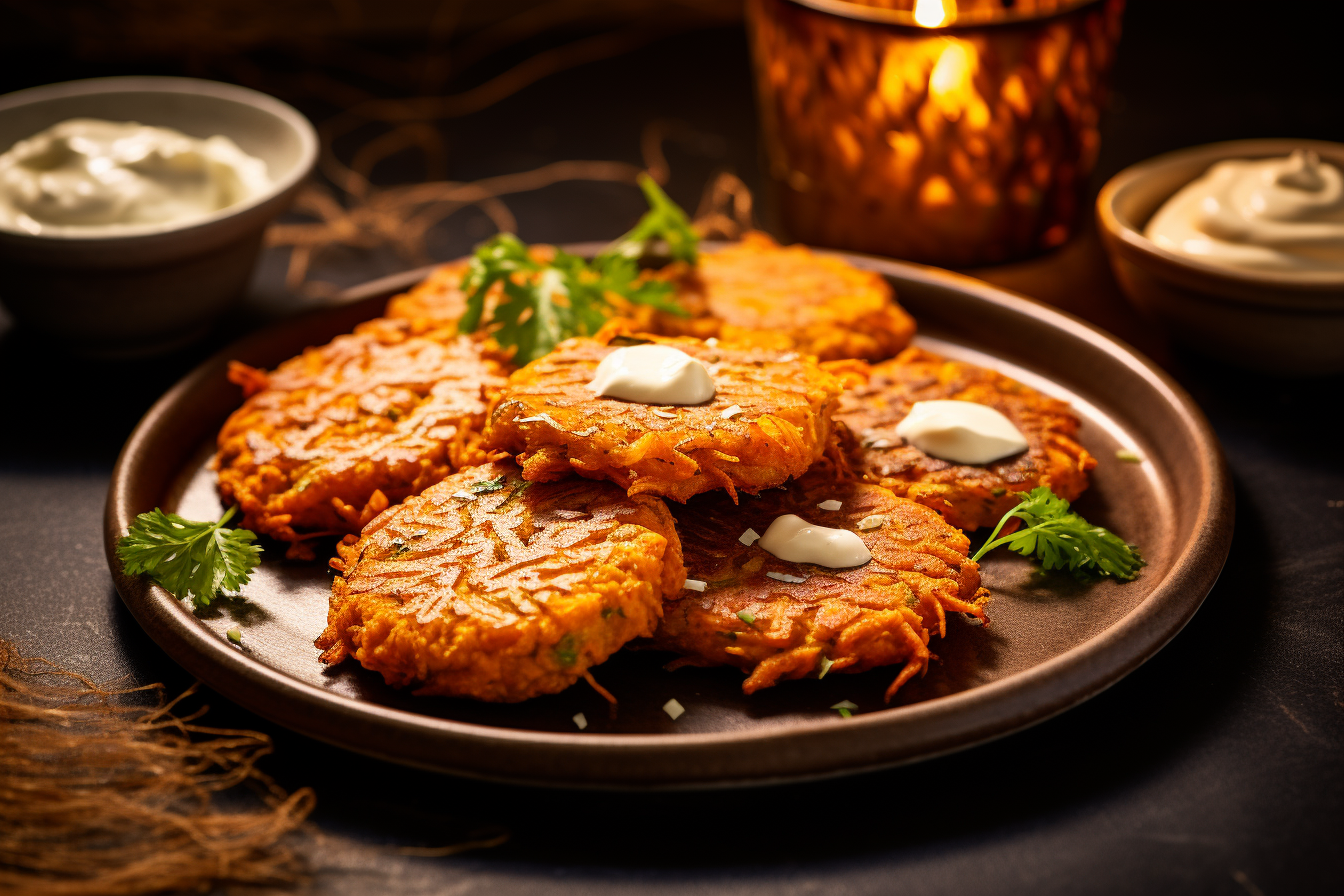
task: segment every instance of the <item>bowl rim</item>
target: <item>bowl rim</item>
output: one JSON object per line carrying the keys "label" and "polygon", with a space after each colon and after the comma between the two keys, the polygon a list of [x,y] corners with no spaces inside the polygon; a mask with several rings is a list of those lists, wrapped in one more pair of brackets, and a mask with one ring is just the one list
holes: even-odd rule
{"label": "bowl rim", "polygon": [[[169,76],[134,75],[80,79],[37,86],[0,95],[0,116],[14,109],[58,99],[109,94],[156,93],[212,97],[252,107],[282,122],[298,137],[300,145],[299,159],[287,174],[271,181],[267,190],[249,199],[217,210],[205,216],[174,222],[125,227],[100,234],[89,229],[74,233],[46,232],[36,234],[0,226],[0,236],[46,242],[105,244],[110,241],[152,237],[208,226],[250,211],[288,193],[310,174],[318,159],[319,141],[316,130],[308,118],[292,106],[268,94],[242,86],[204,79]],[[7,153],[12,146],[0,150]]]}
{"label": "bowl rim", "polygon": [[1101,189],[1096,200],[1096,212],[1102,233],[1111,237],[1137,262],[1137,256],[1168,270],[1173,269],[1235,287],[1336,295],[1344,288],[1344,270],[1288,273],[1218,265],[1198,260],[1159,246],[1117,212],[1115,205],[1123,190],[1159,172],[1200,162],[1205,169],[1219,161],[1238,158],[1261,158],[1289,153],[1294,149],[1310,149],[1344,167],[1344,143],[1311,139],[1277,138],[1253,138],[1202,144],[1163,153],[1126,167],[1108,180]]}

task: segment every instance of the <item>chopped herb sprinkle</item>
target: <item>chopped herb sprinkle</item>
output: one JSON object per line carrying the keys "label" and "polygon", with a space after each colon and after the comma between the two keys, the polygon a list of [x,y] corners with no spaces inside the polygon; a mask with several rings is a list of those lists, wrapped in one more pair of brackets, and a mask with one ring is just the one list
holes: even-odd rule
{"label": "chopped herb sprinkle", "polygon": [[888,522],[888,518],[884,515],[880,514],[875,514],[863,518],[858,524],[858,530],[869,530],[879,528]]}
{"label": "chopped herb sprinkle", "polygon": [[820,657],[818,679],[823,679],[834,664],[834,662],[824,655]]}
{"label": "chopped herb sprinkle", "polygon": [[766,573],[767,577],[783,582],[790,583],[802,583],[806,581],[805,577],[792,576],[788,574],[771,571]]}
{"label": "chopped herb sprinkle", "polygon": [[743,409],[738,405],[734,404],[722,411],[720,417],[725,420],[730,419],[735,416],[743,413]]}
{"label": "chopped herb sprinkle", "polygon": [[737,617],[745,623],[750,624],[754,623],[756,618],[754,614],[746,610],[737,611]]}
{"label": "chopped herb sprinkle", "polygon": [[844,718],[850,718],[854,710],[858,709],[858,705],[848,700],[844,700],[834,705],[830,708],[837,711]]}
{"label": "chopped herb sprinkle", "polygon": [[701,592],[705,591],[707,584],[705,581],[687,578],[684,586],[687,590],[691,590]]}
{"label": "chopped herb sprinkle", "polygon": [[824,511],[836,511],[840,510],[842,506],[842,502],[832,499],[818,503],[817,508]]}
{"label": "chopped herb sprinkle", "polygon": [[228,640],[235,644],[240,645],[242,640],[242,634],[239,628],[234,627],[228,630],[226,633]]}
{"label": "chopped herb sprinkle", "polygon": [[668,700],[662,707],[663,711],[674,721],[685,713],[685,708],[674,698]]}
{"label": "chopped herb sprinkle", "polygon": [[501,475],[490,479],[480,481],[472,484],[468,489],[474,494],[484,494],[502,490],[504,487],[505,476]]}
{"label": "chopped herb sprinkle", "polygon": [[739,540],[743,545],[750,546],[760,539],[761,535],[751,528],[748,528],[739,538]]}
{"label": "chopped herb sprinkle", "polygon": [[1144,459],[1134,451],[1126,449],[1116,451],[1115,456],[1117,460],[1128,463],[1142,463]]}
{"label": "chopped herb sprinkle", "polygon": [[588,724],[585,714],[581,712],[576,714],[572,718],[573,722],[579,730],[585,730]]}

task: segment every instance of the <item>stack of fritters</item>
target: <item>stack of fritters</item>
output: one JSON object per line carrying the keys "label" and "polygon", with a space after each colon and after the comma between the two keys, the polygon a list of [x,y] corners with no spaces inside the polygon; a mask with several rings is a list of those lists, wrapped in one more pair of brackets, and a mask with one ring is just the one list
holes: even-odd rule
{"label": "stack of fritters", "polygon": [[823,361],[855,358],[877,361],[892,357],[907,346],[915,333],[915,322],[895,300],[890,286],[881,275],[854,267],[842,259],[816,254],[804,246],[781,247],[767,234],[752,232],[736,243],[714,252],[703,253],[694,269],[675,269],[672,273],[679,284],[678,297],[691,316],[685,319],[661,314],[657,319],[660,332],[753,343],[765,338],[772,347],[784,342]]}
{"label": "stack of fritters", "polygon": [[[909,342],[914,326],[880,276],[752,234],[742,244],[702,256],[698,269],[668,268],[689,318],[647,313],[636,321],[614,322],[593,338],[572,339],[510,376],[480,344],[456,335],[465,265],[448,265],[388,306],[387,316],[266,373],[239,366],[232,372],[250,396],[220,434],[220,490],[245,510],[244,526],[294,542],[318,532],[352,532],[340,546],[327,629],[318,641],[328,664],[352,657],[391,683],[421,692],[509,702],[564,689],[631,639],[682,654],[679,664],[736,666],[746,672],[746,693],[787,679],[898,666],[887,697],[931,661],[930,638],[946,636],[946,613],[962,613],[984,622],[987,597],[963,530],[994,524],[1022,492],[1043,484],[1070,500],[1084,490],[1093,460],[1075,440],[1079,423],[1064,404],[988,370],[909,349],[886,362]],[[998,408],[1027,436],[1028,451],[985,466],[956,465],[930,457],[894,434],[914,402],[957,398]],[[655,406],[598,396],[588,387],[601,360],[618,347],[651,342],[674,346],[704,364],[717,385],[714,399],[697,406]],[[780,560],[749,537],[785,513],[858,535],[873,557],[862,566],[842,570]]]}
{"label": "stack of fritters", "polygon": [[[1043,485],[1067,500],[1074,500],[1088,487],[1087,473],[1097,462],[1076,440],[1079,422],[1066,403],[1049,397],[996,372],[967,363],[952,361],[913,347],[891,361],[873,366],[845,365],[844,372],[850,388],[842,397],[834,416],[853,468],[864,478],[938,511],[953,525],[968,530],[993,525],[1030,490]],[[983,465],[963,465],[932,457],[902,439],[895,430],[916,401],[955,400],[982,403],[1003,413],[1021,431],[1029,446],[1025,452]]]}
{"label": "stack of fritters", "polygon": [[610,484],[574,478],[546,484],[523,481],[516,466],[504,462],[463,470],[379,517],[357,538],[349,537],[332,564],[344,573],[334,581],[328,628],[317,641],[328,664],[352,656],[394,685],[416,687],[416,692],[510,702],[561,691],[633,638],[653,634],[664,596],[676,594],[685,580],[678,537],[668,510],[660,499],[626,495]]}
{"label": "stack of fritters", "polygon": [[215,461],[222,498],[241,507],[244,527],[295,545],[292,553],[303,556],[305,540],[319,534],[357,532],[388,505],[424,490],[459,467],[483,463],[487,458],[479,443],[487,406],[485,390],[496,390],[504,384],[503,369],[482,355],[476,343],[449,330],[415,335],[416,326],[408,320],[375,319],[324,346],[309,349],[269,374],[235,362],[229,377],[244,388],[247,399],[221,429]]}
{"label": "stack of fritters", "polygon": [[[674,510],[688,574],[706,583],[704,593],[683,592],[679,600],[668,602],[653,644],[685,655],[695,665],[734,665],[751,673],[742,687],[748,694],[779,681],[836,672],[857,672],[884,665],[901,664],[903,668],[888,689],[888,699],[910,677],[923,671],[932,655],[927,648],[931,632],[944,635],[947,611],[967,613],[983,620],[987,592],[979,588],[978,566],[967,558],[968,539],[926,508],[893,495],[888,489],[848,479],[825,460],[800,479],[734,505],[721,493],[701,496]],[[814,524],[857,532],[874,558],[864,566],[838,569],[779,560],[742,533],[765,531],[777,516],[796,513]],[[819,503],[839,501],[839,510],[821,510]]]}
{"label": "stack of fritters", "polygon": [[[516,372],[492,409],[485,439],[487,447],[514,453],[528,480],[548,481],[572,474],[613,481],[633,494],[650,493],[682,501],[701,492],[725,488],[734,498],[738,490],[754,493],[803,473],[823,454],[830,437],[830,411],[841,390],[840,380],[820,369],[812,359],[768,350],[710,345],[695,339],[626,334],[613,325],[594,338],[569,339],[549,354]],[[704,364],[715,380],[718,393],[708,403],[694,406],[655,406],[596,396],[588,385],[602,359],[632,341],[673,346]]]}

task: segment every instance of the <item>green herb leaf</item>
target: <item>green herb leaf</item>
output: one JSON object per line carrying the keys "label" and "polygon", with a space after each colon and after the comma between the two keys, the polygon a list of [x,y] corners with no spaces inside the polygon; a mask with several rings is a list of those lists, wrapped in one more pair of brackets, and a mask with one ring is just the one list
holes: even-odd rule
{"label": "green herb leaf", "polygon": [[824,655],[820,657],[818,680],[823,679],[832,667],[834,662]]}
{"label": "green herb leaf", "polygon": [[597,256],[594,263],[600,267],[607,261],[615,257],[636,260],[649,253],[651,246],[660,241],[667,245],[669,257],[692,265],[697,259],[698,238],[683,210],[675,204],[647,173],[639,174],[638,182],[650,206],[650,211],[644,215],[634,228]]}
{"label": "green herb leaf", "polygon": [[578,658],[578,645],[573,634],[566,634],[553,649],[557,662],[564,667],[572,666]]}
{"label": "green herb leaf", "polygon": [[228,640],[237,645],[241,645],[242,639],[242,634],[240,629],[235,627],[228,630],[226,633]]}
{"label": "green herb leaf", "polygon": [[745,623],[749,625],[754,623],[756,617],[750,612],[746,610],[737,611],[737,617]]}
{"label": "green herb leaf", "polygon": [[224,524],[235,514],[237,508],[230,508],[216,523],[192,521],[156,510],[140,514],[117,544],[117,554],[127,575],[146,574],[179,599],[190,597],[196,607],[207,606],[220,591],[236,591],[249,580],[251,572],[259,565],[262,548],[254,544],[256,535],[249,530],[224,528]]}
{"label": "green herb leaf", "polygon": [[[462,285],[468,299],[458,330],[472,334],[484,325],[503,348],[514,348],[513,361],[523,365],[550,352],[560,341],[575,336],[592,335],[615,313],[617,300],[648,306],[682,317],[688,314],[675,300],[671,282],[641,276],[638,260],[657,242],[667,243],[673,258],[693,263],[697,238],[684,213],[646,175],[640,179],[651,208],[631,232],[598,255],[591,263],[558,249],[550,262],[539,261],[530,254],[526,245],[513,234],[499,234],[476,250]],[[487,294],[497,286],[500,295],[489,322],[484,321]]]}
{"label": "green herb leaf", "polygon": [[[1102,527],[1093,525],[1071,510],[1069,503],[1044,487],[1038,487],[1026,495],[1017,506],[1004,515],[985,543],[971,559],[976,561],[995,548],[1004,546],[1023,555],[1037,558],[1047,570],[1061,569],[1109,575],[1122,580],[1132,580],[1145,563],[1137,548]],[[1021,519],[1025,527],[1009,535],[997,536],[1011,518]]]}
{"label": "green herb leaf", "polygon": [[469,487],[469,491],[475,494],[483,494],[498,491],[504,488],[505,477],[502,473],[500,476],[474,483]]}

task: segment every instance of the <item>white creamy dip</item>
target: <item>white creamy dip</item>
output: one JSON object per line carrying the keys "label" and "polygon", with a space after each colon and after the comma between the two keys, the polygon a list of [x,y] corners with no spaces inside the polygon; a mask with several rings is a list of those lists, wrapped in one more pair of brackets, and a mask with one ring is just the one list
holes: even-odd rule
{"label": "white creamy dip", "polygon": [[704,365],[684,352],[670,346],[648,344],[618,348],[606,356],[598,366],[588,388],[602,396],[653,405],[694,405],[709,401],[716,393],[714,380]]}
{"label": "white creamy dip", "polygon": [[1285,158],[1223,161],[1212,166],[1207,173],[1180,190],[1161,207],[1143,231],[1158,246],[1208,263],[1282,272],[1344,271],[1344,180],[1338,167],[1321,161],[1315,152],[1298,150]]}
{"label": "white creamy dip", "polygon": [[928,455],[955,463],[981,465],[1019,453],[1029,448],[1026,439],[1011,421],[995,408],[973,402],[952,400],[917,401],[896,429],[896,434]]}
{"label": "white creamy dip", "polygon": [[860,536],[851,531],[814,525],[793,514],[786,514],[776,518],[758,542],[759,546],[776,557],[791,562],[808,563],[831,568],[845,568],[863,565],[873,558]]}
{"label": "white creamy dip", "polygon": [[199,140],[172,129],[78,117],[65,121],[17,143],[0,157],[0,228],[36,234],[72,234],[141,228],[192,221],[264,193],[271,186],[264,161],[246,154],[224,135]]}

